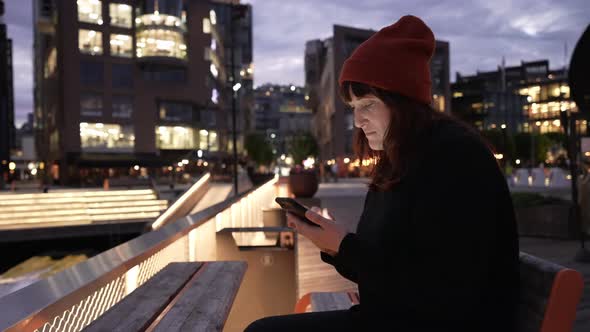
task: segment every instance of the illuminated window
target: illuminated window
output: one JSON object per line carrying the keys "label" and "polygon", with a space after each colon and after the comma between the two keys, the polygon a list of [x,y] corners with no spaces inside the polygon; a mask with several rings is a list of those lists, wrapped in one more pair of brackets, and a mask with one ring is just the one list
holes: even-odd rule
{"label": "illuminated window", "polygon": [[57,55],[56,48],[52,48],[49,54],[45,63],[44,70],[44,78],[48,78],[54,74],[57,67]]}
{"label": "illuminated window", "polygon": [[198,114],[195,108],[192,104],[180,102],[163,101],[159,103],[159,115],[160,119],[164,121],[175,122],[189,122],[189,123],[198,121]]}
{"label": "illuminated window", "polygon": [[80,97],[80,113],[82,116],[95,117],[102,116],[103,106],[103,97],[101,94],[93,93],[82,93]]}
{"label": "illuminated window", "polygon": [[84,122],[80,124],[80,134],[82,150],[88,152],[129,152],[133,150],[135,138],[132,126],[124,126],[117,124],[89,123]]}
{"label": "illuminated window", "polygon": [[197,144],[195,144],[196,138],[194,129],[189,127],[173,126],[157,126],[156,129],[156,144],[157,148],[162,149],[194,149]]}
{"label": "illuminated window", "polygon": [[211,20],[210,22],[209,18],[203,18],[203,33],[209,34],[210,32],[211,34]]}
{"label": "illuminated window", "polygon": [[112,103],[112,114],[113,118],[121,118],[128,119],[132,117],[133,109],[133,98],[128,96],[113,96]]}
{"label": "illuminated window", "polygon": [[78,21],[101,25],[103,24],[102,13],[102,4],[100,0],[77,0],[78,14]]}
{"label": "illuminated window", "polygon": [[148,14],[142,15],[136,18],[136,28],[139,28],[151,26],[158,26],[175,27],[187,31],[182,18],[176,16],[159,13],[154,13],[152,14]]}
{"label": "illuminated window", "polygon": [[204,150],[208,150],[208,144],[209,132],[206,130],[203,129],[199,131],[199,149]]}
{"label": "illuminated window", "polygon": [[183,34],[177,31],[158,29],[149,29],[137,33],[137,40],[136,44],[137,48],[137,57],[161,56],[162,57],[173,57],[181,59],[186,59],[187,51],[187,47],[185,43]]}
{"label": "illuminated window", "polygon": [[132,57],[133,53],[132,44],[132,40],[131,36],[127,35],[117,34],[110,34],[110,49],[111,55],[115,56],[126,57]]}
{"label": "illuminated window", "polygon": [[125,4],[120,4],[112,3],[109,5],[110,21],[111,25],[119,27],[128,28],[132,28],[132,7]]}
{"label": "illuminated window", "polygon": [[103,53],[102,40],[102,33],[92,30],[79,29],[79,49],[81,53],[89,54],[94,55],[100,55]]}

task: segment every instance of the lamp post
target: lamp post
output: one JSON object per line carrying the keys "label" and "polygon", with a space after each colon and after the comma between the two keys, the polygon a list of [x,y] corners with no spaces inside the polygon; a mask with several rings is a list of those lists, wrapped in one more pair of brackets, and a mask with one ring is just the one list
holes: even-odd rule
{"label": "lamp post", "polygon": [[229,4],[230,12],[230,18],[229,23],[230,27],[230,55],[231,59],[230,64],[231,68],[230,73],[230,83],[232,98],[232,128],[233,166],[234,194],[238,196],[238,169],[237,171],[238,160],[237,149],[236,108],[238,92],[241,87],[241,83],[236,83],[235,64],[235,46],[234,25],[234,21],[242,18],[245,13],[242,6],[231,3]]}

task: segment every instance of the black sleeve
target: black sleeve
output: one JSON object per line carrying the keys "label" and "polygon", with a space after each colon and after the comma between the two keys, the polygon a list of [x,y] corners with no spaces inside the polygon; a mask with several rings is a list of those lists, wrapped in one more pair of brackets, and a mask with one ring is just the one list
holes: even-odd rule
{"label": "black sleeve", "polygon": [[340,245],[339,250],[336,256],[332,256],[324,252],[321,252],[321,259],[325,262],[334,266],[338,272],[340,274],[347,279],[352,281],[358,284],[358,272],[360,261],[359,255],[360,247],[357,235],[349,232],[343,239]]}

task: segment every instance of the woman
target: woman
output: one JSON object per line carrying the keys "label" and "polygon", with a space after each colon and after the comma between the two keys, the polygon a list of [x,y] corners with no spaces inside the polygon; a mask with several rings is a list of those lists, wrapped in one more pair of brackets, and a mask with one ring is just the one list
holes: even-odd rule
{"label": "woman", "polygon": [[398,22],[381,30],[357,48],[343,66],[339,80],[341,96],[352,107],[357,134],[355,148],[360,157],[373,156],[378,160],[372,174],[363,212],[355,234],[348,233],[338,221],[322,216],[317,207],[305,215],[321,227],[309,226],[292,215],[288,215],[288,223],[322,250],[322,259],[333,266],[343,276],[359,284],[360,303],[349,310],[270,317],[253,322],[246,331],[510,331],[514,330],[519,275],[518,270],[518,241],[513,207],[506,182],[492,153],[476,132],[431,108],[431,87],[429,67],[435,44],[433,33],[419,18],[404,15]]}

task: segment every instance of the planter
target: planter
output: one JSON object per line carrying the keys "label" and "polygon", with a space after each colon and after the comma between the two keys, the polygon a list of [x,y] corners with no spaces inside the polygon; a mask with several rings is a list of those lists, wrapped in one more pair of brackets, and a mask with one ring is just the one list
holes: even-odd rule
{"label": "planter", "polygon": [[302,171],[294,172],[290,173],[289,178],[288,184],[290,192],[296,197],[301,198],[308,198],[312,197],[317,192],[318,188],[318,176],[314,169],[311,171]]}
{"label": "planter", "polygon": [[570,204],[551,204],[549,205],[544,205],[516,208],[515,211],[518,228],[518,232],[520,236],[531,236],[564,239],[573,239],[578,237],[577,225],[574,225],[570,217]]}

